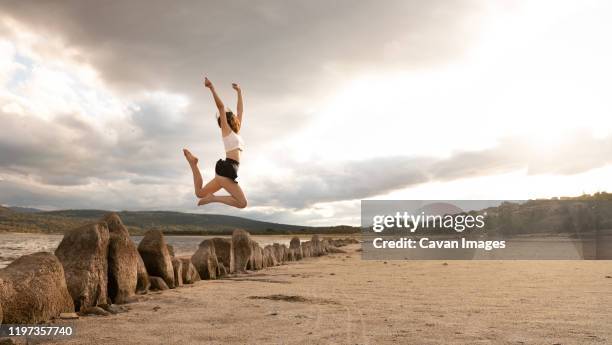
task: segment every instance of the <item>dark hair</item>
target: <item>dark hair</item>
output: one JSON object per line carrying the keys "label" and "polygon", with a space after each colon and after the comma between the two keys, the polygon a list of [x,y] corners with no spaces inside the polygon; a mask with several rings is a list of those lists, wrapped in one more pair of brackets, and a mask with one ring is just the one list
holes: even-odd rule
{"label": "dark hair", "polygon": [[[227,122],[231,129],[236,133],[238,133],[240,129],[241,124],[237,117],[234,115],[232,111],[226,111],[226,114]],[[217,119],[219,127],[221,127],[221,117],[219,116],[218,115]]]}

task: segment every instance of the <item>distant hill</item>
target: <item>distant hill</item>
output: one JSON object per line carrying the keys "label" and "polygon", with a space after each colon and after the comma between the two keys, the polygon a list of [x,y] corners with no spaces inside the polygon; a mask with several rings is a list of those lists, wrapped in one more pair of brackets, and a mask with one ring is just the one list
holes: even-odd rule
{"label": "distant hill", "polygon": [[38,209],[34,208],[12,206],[7,208],[15,212],[22,213],[32,213],[43,212],[43,210]]}
{"label": "distant hill", "polygon": [[[163,211],[123,211],[118,213],[132,234],[140,234],[149,229],[159,229],[168,234],[187,235],[202,235],[229,234],[236,228],[243,229],[253,234],[298,234],[321,233],[355,233],[359,231],[358,227],[343,226],[325,227],[315,227],[291,225],[259,221],[240,217],[211,214],[198,214]],[[60,233],[99,219],[110,211],[100,210],[69,210],[21,213],[8,211],[9,212],[0,212],[0,231],[54,233]]]}
{"label": "distant hill", "polygon": [[0,205],[0,213],[9,213],[13,211],[10,208],[4,207]]}
{"label": "distant hill", "polygon": [[486,209],[488,216],[486,221],[489,233],[498,233],[508,235],[519,235],[543,233],[567,233],[577,235],[591,231],[600,230],[612,230],[612,193],[599,192],[592,195],[587,194],[575,197],[566,197],[530,200],[523,203],[504,202],[499,206]]}

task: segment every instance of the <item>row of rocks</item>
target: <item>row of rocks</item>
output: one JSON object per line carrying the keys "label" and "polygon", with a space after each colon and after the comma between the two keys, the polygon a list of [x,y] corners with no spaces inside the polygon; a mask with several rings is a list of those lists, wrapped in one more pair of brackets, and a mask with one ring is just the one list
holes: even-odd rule
{"label": "row of rocks", "polygon": [[337,248],[357,241],[353,239],[326,239],[320,240],[318,235],[314,235],[310,241],[301,242],[298,237],[293,237],[288,248],[285,244],[276,243],[262,247],[256,242],[251,239],[249,233],[243,230],[234,230],[231,239],[225,238],[214,238],[201,241],[197,251],[191,256],[191,261],[202,279],[208,280],[221,278],[227,274],[240,273],[250,270],[260,270],[268,267],[280,265],[290,261],[298,261],[304,258],[325,255],[329,253],[340,253],[345,252]]}
{"label": "row of rocks", "polygon": [[190,257],[175,257],[173,248],[167,244],[161,231],[153,230],[147,231],[138,246],[132,241],[126,228],[117,214],[111,213],[98,222],[68,231],[65,235],[54,254],[42,252],[21,257],[0,271],[0,323],[29,324],[45,322],[58,317],[61,313],[106,314],[114,310],[112,304],[123,304],[135,301],[135,294],[144,294],[150,290],[166,290],[197,282],[202,279],[218,279],[230,274],[262,269],[268,267],[336,252],[344,252],[338,247],[357,242],[353,239],[321,239],[315,234],[310,241],[302,242],[295,236],[288,246],[276,243],[262,248],[245,230],[235,230],[230,238],[214,238],[201,241],[197,251]]}

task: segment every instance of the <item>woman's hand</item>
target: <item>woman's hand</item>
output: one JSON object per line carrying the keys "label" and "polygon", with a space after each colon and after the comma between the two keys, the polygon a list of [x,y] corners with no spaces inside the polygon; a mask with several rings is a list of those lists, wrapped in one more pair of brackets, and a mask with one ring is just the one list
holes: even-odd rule
{"label": "woman's hand", "polygon": [[206,77],[205,76],[204,85],[204,86],[208,88],[212,88],[213,86],[212,82]]}
{"label": "woman's hand", "polygon": [[240,85],[236,83],[232,83],[232,87],[237,93],[238,102],[237,103],[237,113],[238,119],[241,123],[242,121],[243,109],[243,105],[242,94]]}

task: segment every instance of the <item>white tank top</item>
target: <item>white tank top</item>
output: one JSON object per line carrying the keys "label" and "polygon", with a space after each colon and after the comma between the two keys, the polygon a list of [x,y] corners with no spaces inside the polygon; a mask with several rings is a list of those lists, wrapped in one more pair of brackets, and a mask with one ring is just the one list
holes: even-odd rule
{"label": "white tank top", "polygon": [[226,153],[227,152],[229,152],[233,150],[238,149],[242,152],[244,147],[244,142],[242,138],[237,134],[233,131],[231,131],[229,135],[222,137]]}

